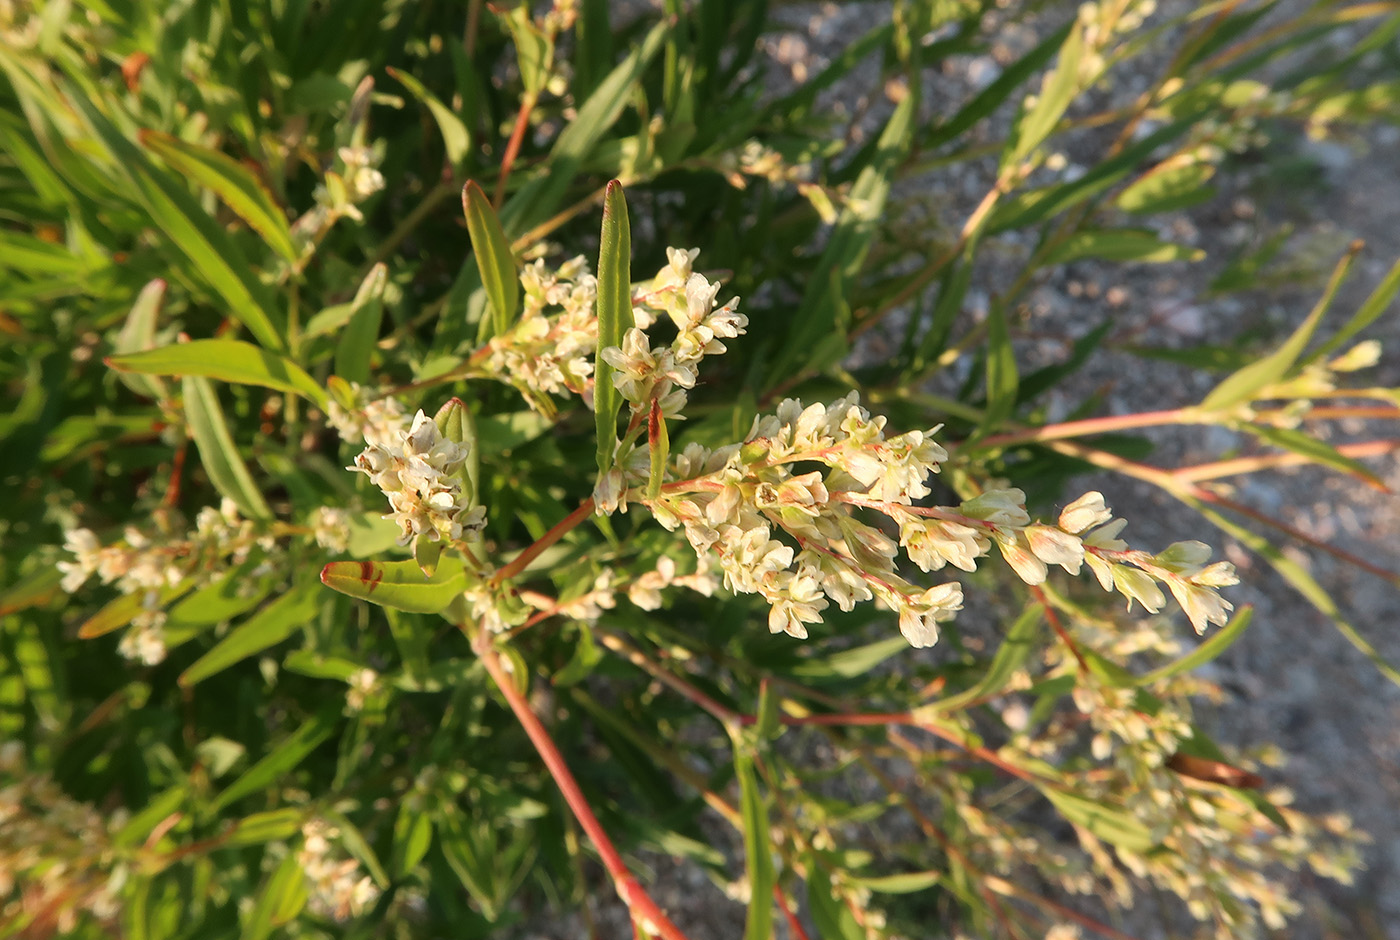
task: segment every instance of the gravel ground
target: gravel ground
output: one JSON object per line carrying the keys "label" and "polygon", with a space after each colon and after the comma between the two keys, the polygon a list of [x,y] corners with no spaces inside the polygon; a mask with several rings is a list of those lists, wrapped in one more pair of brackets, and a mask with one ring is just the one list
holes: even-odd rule
{"label": "gravel ground", "polygon": [[[1110,318],[1115,324],[1110,343],[1179,347],[1202,343],[1228,345],[1248,329],[1277,341],[1306,314],[1320,293],[1325,274],[1353,238],[1367,243],[1334,308],[1332,324],[1354,310],[1400,254],[1400,161],[1395,158],[1400,128],[1381,126],[1349,139],[1319,142],[1275,135],[1261,161],[1224,170],[1217,199],[1166,220],[1166,234],[1206,250],[1206,260],[1196,264],[1110,266],[1081,261],[1047,275],[1029,294],[1023,313],[1022,369],[1063,359],[1070,340]],[[1137,546],[1160,547],[1177,539],[1200,538],[1218,547],[1239,568],[1242,584],[1226,592],[1235,605],[1254,604],[1255,622],[1208,674],[1226,693],[1219,707],[1200,706],[1196,717],[1221,741],[1242,748],[1273,741],[1289,758],[1269,779],[1293,789],[1298,807],[1314,814],[1345,810],[1372,838],[1358,882],[1349,889],[1298,874],[1292,883],[1307,912],[1280,936],[1400,940],[1400,693],[1343,636],[1266,565],[1156,489],[1119,476],[1099,475],[1075,481],[1070,490],[1100,489],[1129,524],[1127,535]],[[1400,569],[1400,499],[1311,468],[1233,478],[1235,499],[1392,572]],[[1126,414],[1196,403],[1218,379],[1165,363],[1111,351],[1096,357],[1063,391],[1064,408],[1097,391],[1104,396],[1106,414]],[[1400,663],[1400,590],[1295,539],[1278,543],[1333,595],[1345,617],[1392,663]],[[774,14],[790,31],[767,36],[767,51],[798,83],[888,11],[885,4],[792,4]],[[742,936],[744,912],[698,872],[658,857],[654,894],[693,940]],[[985,55],[954,58],[924,89],[931,107],[955,107],[1036,42],[1043,26],[1061,23],[1062,13],[1003,30]],[[891,206],[912,207],[955,230],[991,182],[991,168],[974,165],[903,184]],[[1279,269],[1299,276],[1270,290],[1210,298],[1207,287],[1235,250],[1259,242],[1286,224],[1296,228]],[[1205,428],[1166,428],[1149,433],[1157,448],[1148,462],[1168,468],[1221,459],[1240,443],[1229,432]],[[874,64],[824,98],[832,117],[858,113],[864,134],[878,133],[889,103],[864,100],[850,90],[879,88]],[[987,256],[1001,256],[976,278],[964,314],[975,316],[1028,249],[1012,237]],[[1400,321],[1393,310],[1367,332],[1385,345],[1375,384],[1400,386]],[[598,912],[599,937],[630,936],[625,910],[606,902]],[[1336,428],[1337,441],[1384,437],[1394,431],[1357,422]],[[1167,936],[1146,908],[1122,925],[1137,937]],[[1393,490],[1400,491],[1400,463],[1394,453],[1368,463]],[[525,934],[531,938],[583,936],[581,923],[571,920]],[[1146,64],[1105,95],[1136,94],[1151,75]],[[1364,27],[1359,25],[1336,41],[1355,42]],[[1293,1],[1275,19],[1305,7]],[[1074,145],[1064,154],[1073,173]],[[860,354],[878,356],[878,344]]]}

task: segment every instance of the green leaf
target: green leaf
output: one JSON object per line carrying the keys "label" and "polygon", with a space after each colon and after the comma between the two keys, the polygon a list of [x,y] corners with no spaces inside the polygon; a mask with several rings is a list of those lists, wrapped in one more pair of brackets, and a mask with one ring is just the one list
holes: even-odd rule
{"label": "green leaf", "polygon": [[1358,334],[1382,316],[1392,304],[1400,290],[1400,261],[1397,261],[1382,280],[1345,325],[1305,359],[1308,363],[1327,356],[1346,345]]}
{"label": "green leaf", "polygon": [[959,138],[980,120],[989,115],[1023,85],[1037,71],[1044,67],[1065,42],[1073,24],[1067,24],[1048,37],[1003,71],[1001,75],[964,106],[946,122],[935,127],[924,147],[931,149]]}
{"label": "green leaf", "polygon": [[133,185],[134,193],[169,244],[182,253],[201,277],[228,303],[230,315],[247,328],[260,345],[279,352],[286,344],[274,321],[271,296],[233,240],[186,189],[183,179],[177,180],[156,167],[101,114],[86,94],[69,89],[66,96],[81,112],[110,154],[115,164],[124,169]]}
{"label": "green leaf", "polygon": [[597,442],[596,457],[600,477],[612,468],[617,439],[617,416],[623,405],[623,399],[611,380],[615,369],[601,356],[605,348],[621,346],[623,337],[634,325],[631,298],[630,267],[631,253],[629,220],[625,195],[619,181],[608,182],[605,198],[597,279],[598,340],[596,349],[594,401]]}
{"label": "green leaf", "polygon": [[919,712],[942,713],[961,709],[969,704],[998,694],[1004,689],[1014,673],[1025,663],[1035,646],[1044,609],[1037,604],[1027,607],[1012,625],[980,680],[970,688],[921,707]]}
{"label": "green leaf", "polygon": [[1341,453],[1331,445],[1300,430],[1250,423],[1241,423],[1238,428],[1269,444],[1299,455],[1313,463],[1351,476],[1382,492],[1389,492],[1385,483],[1364,464]]}
{"label": "green leaf", "polygon": [[378,561],[334,562],[327,564],[321,572],[321,583],[343,594],[399,610],[422,613],[437,613],[446,609],[468,586],[467,577],[462,561],[455,554],[443,558],[432,578],[426,578],[414,561],[382,562]]}
{"label": "green leaf", "polygon": [[273,515],[237,451],[227,427],[216,395],[206,378],[187,374],[182,380],[183,400],[189,428],[198,448],[201,462],[215,488],[233,501],[244,515],[254,519],[270,519]]}
{"label": "green leaf", "polygon": [[182,175],[206,187],[262,237],[266,244],[290,264],[298,261],[299,253],[293,241],[284,211],[277,205],[259,178],[243,164],[220,152],[185,141],[157,131],[143,130],[138,134],[141,144],[158,155],[165,164]]}
{"label": "green leaf", "polygon": [[262,889],[241,935],[241,940],[267,940],[275,929],[288,923],[298,916],[305,906],[309,896],[306,878],[296,852],[288,852]]}
{"label": "green leaf", "polygon": [[744,940],[768,940],[773,934],[773,889],[776,877],[771,855],[771,838],[766,805],[760,791],[752,757],[736,736],[734,755],[735,774],[740,786],[741,809],[746,865],[751,892],[746,921]]}
{"label": "green leaf", "polygon": [[403,879],[409,877],[431,847],[433,836],[433,826],[431,816],[418,805],[413,795],[401,801],[394,827],[391,864],[396,877]]}
{"label": "green leaf", "polygon": [[978,428],[979,434],[989,433],[1001,427],[1014,412],[1018,398],[1019,376],[1013,347],[1003,305],[998,300],[990,305],[987,319],[988,327],[985,370],[986,402],[985,412]]}
{"label": "green leaf", "polygon": [[1300,358],[1325,314],[1329,308],[1359,249],[1358,243],[1343,257],[1334,270],[1322,296],[1304,320],[1274,352],[1246,366],[1224,379],[1201,403],[1201,408],[1210,411],[1226,410],[1242,403],[1252,400],[1261,389],[1282,379]]}
{"label": "green leaf", "polygon": [[543,90],[549,75],[549,65],[553,57],[553,49],[549,37],[536,26],[532,18],[530,4],[524,3],[510,9],[501,16],[510,34],[515,46],[520,79],[526,93],[537,94]]}
{"label": "green leaf", "polygon": [[[850,909],[840,898],[830,878],[828,868],[814,852],[807,859],[807,874],[806,881],[809,912],[822,940],[867,940],[868,936],[864,928],[857,923]],[[843,872],[843,882],[850,877]]]}
{"label": "green leaf", "polygon": [[1048,786],[1037,785],[1042,793],[1068,821],[1086,830],[1105,842],[1138,854],[1148,853],[1156,846],[1149,828],[1124,809],[1074,793]]}
{"label": "green leaf", "polygon": [[1046,266],[1066,263],[1084,258],[1102,258],[1110,261],[1159,263],[1174,261],[1195,261],[1205,257],[1203,249],[1161,241],[1150,229],[1125,229],[1087,230],[1076,232],[1053,249],[1043,258],[1042,264]]}
{"label": "green leaf", "polygon": [[334,356],[334,373],[344,380],[363,384],[369,382],[373,353],[378,340],[383,310],[383,299],[388,273],[386,265],[380,263],[374,265],[361,284],[351,304],[348,322],[341,333]]}
{"label": "green leaf", "polygon": [[1212,635],[1193,650],[1175,661],[1138,678],[1135,683],[1144,686],[1191,671],[1217,658],[1235,642],[1252,620],[1253,607],[1247,606],[1237,612],[1226,625]]}
{"label": "green leaf", "polygon": [[271,589],[274,579],[270,575],[254,576],[253,571],[262,563],[250,561],[239,566],[217,581],[195,591],[169,609],[164,628],[168,645],[173,645],[173,636],[178,634],[183,639],[196,633],[199,629],[223,622],[245,613],[257,606]]}
{"label": "green leaf", "polygon": [[446,811],[436,818],[438,844],[449,865],[456,874],[469,895],[480,905],[483,915],[489,920],[495,921],[500,914],[496,901],[495,881],[490,861],[495,852],[485,851],[487,847],[468,826],[464,825],[457,811]]}
{"label": "green leaf", "polygon": [[188,789],[182,781],[155,796],[142,808],[131,817],[112,837],[113,845],[124,848],[130,848],[140,844],[153,832],[157,825],[179,810],[185,803],[189,796]]}
{"label": "green leaf", "polygon": [[[78,630],[79,639],[92,639],[129,625],[133,619],[143,609],[144,593],[122,595],[110,601],[95,614],[86,620]],[[158,605],[162,606],[189,591],[194,584],[194,579],[188,579],[179,585],[159,589]]]}
{"label": "green leaf", "polygon": [[319,607],[318,593],[310,583],[302,583],[238,625],[217,644],[182,673],[178,682],[184,687],[190,687],[248,657],[279,643],[304,627],[315,615]]}
{"label": "green leaf", "polygon": [[824,656],[803,660],[793,667],[792,674],[805,678],[813,679],[834,678],[855,678],[865,674],[887,659],[909,649],[908,641],[901,636],[896,635],[876,642]]}
{"label": "green leaf", "polygon": [[1044,79],[1034,104],[1019,117],[1008,140],[1000,165],[1003,170],[1017,165],[1049,136],[1082,85],[1079,73],[1085,46],[1083,26],[1076,21],[1060,47],[1056,66]]}
{"label": "green leaf", "polygon": [[1192,162],[1173,166],[1158,166],[1125,188],[1114,201],[1114,205],[1122,211],[1138,214],[1151,214],[1181,209],[1210,198],[1214,193],[1214,188],[1206,185],[1215,173],[1215,166],[1204,162]]}
{"label": "green leaf", "polygon": [[907,894],[922,891],[938,883],[943,877],[942,873],[937,871],[925,871],[892,875],[871,877],[847,876],[846,881],[852,885],[865,888],[873,892],[889,894]]}
{"label": "green leaf", "polygon": [[[157,322],[167,287],[165,280],[157,278],[149,282],[142,288],[114,342],[114,348],[117,355],[140,352],[154,347]],[[141,374],[119,374],[118,379],[135,393],[145,397],[159,400],[169,397],[164,381]]]}
{"label": "green leaf", "polygon": [[238,820],[219,840],[219,848],[235,848],[288,840],[298,832],[306,819],[306,811],[294,808],[285,808],[277,810],[255,813]]}
{"label": "green leaf", "polygon": [[90,265],[64,245],[43,240],[34,236],[15,232],[0,231],[0,271],[7,270],[14,271],[36,278],[51,276],[78,278],[89,273]]}
{"label": "green leaf", "polygon": [[427,107],[437,124],[443,139],[447,161],[454,168],[460,167],[471,148],[470,132],[460,118],[416,78],[407,72],[387,66],[385,71],[407,88],[411,94]]}
{"label": "green leaf", "polygon": [[514,325],[520,308],[520,283],[514,257],[499,218],[483,190],[473,181],[467,181],[462,192],[462,203],[474,255],[492,310],[492,335],[502,335]]}
{"label": "green leaf", "polygon": [[154,375],[179,376],[200,376],[237,384],[253,385],[301,395],[322,408],[328,407],[328,395],[304,370],[286,358],[242,341],[223,339],[205,339],[108,357],[107,364],[118,371]]}
{"label": "green leaf", "polygon": [[592,631],[585,622],[580,621],[575,624],[578,631],[578,640],[570,660],[551,678],[551,685],[558,690],[576,684],[589,676],[604,658],[604,653],[594,640]]}
{"label": "green leaf", "polygon": [[238,800],[266,789],[299,764],[318,746],[333,734],[341,719],[339,702],[332,707],[328,707],[306,721],[290,736],[250,768],[214,799],[210,806],[210,813],[217,813]]}
{"label": "green leaf", "polygon": [[985,234],[995,234],[1006,230],[1030,226],[1079,204],[1114,185],[1162,146],[1188,131],[1193,125],[1192,119],[1182,119],[1155,131],[1113,157],[1102,162],[1078,179],[1026,191],[1001,202],[985,223]]}

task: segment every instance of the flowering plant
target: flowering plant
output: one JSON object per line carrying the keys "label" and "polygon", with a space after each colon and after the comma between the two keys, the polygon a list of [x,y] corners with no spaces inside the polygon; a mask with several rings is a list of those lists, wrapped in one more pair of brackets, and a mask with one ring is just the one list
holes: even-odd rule
{"label": "flowering plant", "polygon": [[[997,40],[1005,4],[900,3],[807,84],[784,89],[772,14],[757,0],[673,5],[656,21],[610,23],[607,3],[559,1],[548,9],[373,5],[380,30],[341,30],[334,5],[285,4],[254,13],[152,4],[0,10],[0,181],[16,200],[0,252],[0,367],[16,401],[0,424],[11,494],[0,526],[0,933],[37,937],[552,935],[701,937],[1123,936],[1154,891],[1171,918],[1232,939],[1305,914],[1297,868],[1347,883],[1365,849],[1347,818],[1286,791],[1269,743],[1220,733],[1212,716],[1225,691],[1209,668],[1250,628],[1249,551],[1283,575],[1388,676],[1398,677],[1313,578],[1255,529],[1271,524],[1218,481],[1304,461],[1381,486],[1364,462],[1383,442],[1329,443],[1322,420],[1395,419],[1396,389],[1352,380],[1380,360],[1375,342],[1358,340],[1400,288],[1400,267],[1330,336],[1318,327],[1356,250],[1339,265],[1318,306],[1272,353],[1234,366],[1201,400],[1162,411],[1101,415],[1096,391],[1071,402],[1071,373],[1107,348],[1151,354],[1103,327],[1078,336],[1040,370],[1020,301],[1066,265],[1191,261],[1195,251],[1123,219],[1160,218],[1207,197],[1227,152],[1288,121],[1319,129],[1382,115],[1386,80],[1359,91],[1329,84],[1351,61],[1315,36],[1388,11],[1379,5],[1260,30],[1250,10],[1168,19],[1140,0],[1090,2],[948,108],[930,104],[927,74]],[[1067,481],[1089,468],[1144,480],[1194,511],[1159,552],[1131,545],[1104,492]],[[1151,463],[1130,432],[1203,424],[1272,449],[1176,469]],[[845,132],[858,147],[841,144],[814,103],[880,55],[883,93]],[[1109,107],[1098,99],[1169,28],[1187,39],[1163,76]],[[1317,80],[1266,90],[1256,61],[1301,45],[1318,53]],[[916,170],[958,165],[980,189],[967,208],[921,198]],[[1068,144],[1102,156],[1070,173]],[[1136,531],[1163,529],[1150,509],[1133,509]]]}

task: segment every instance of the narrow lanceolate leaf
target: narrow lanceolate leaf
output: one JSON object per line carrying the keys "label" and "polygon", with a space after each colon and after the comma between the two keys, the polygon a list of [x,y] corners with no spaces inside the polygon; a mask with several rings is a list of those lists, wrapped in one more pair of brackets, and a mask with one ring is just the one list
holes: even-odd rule
{"label": "narrow lanceolate leaf", "polygon": [[1389,492],[1389,488],[1377,475],[1364,464],[1339,452],[1335,447],[1300,430],[1245,423],[1240,428],[1270,445],[1288,450],[1314,463],[1351,476],[1371,487],[1382,492]]}
{"label": "narrow lanceolate leaf", "polygon": [[375,561],[329,563],[322,569],[321,580],[323,584],[346,595],[400,610],[423,613],[437,613],[447,608],[467,587],[467,577],[461,560],[455,556],[447,556],[441,560],[432,578],[425,577],[414,561],[379,562]]}
{"label": "narrow lanceolate leaf", "polygon": [[180,376],[200,376],[237,384],[253,385],[301,395],[323,409],[329,404],[327,394],[307,373],[289,359],[243,341],[223,339],[206,339],[108,357],[107,364],[118,371],[151,375]]}
{"label": "narrow lanceolate leaf", "polygon": [[1083,26],[1076,23],[1061,46],[1056,66],[1044,79],[1035,103],[1022,113],[1016,123],[1001,162],[1003,170],[1017,165],[1049,136],[1081,86],[1080,67],[1085,45]]}
{"label": "narrow lanceolate leaf", "polygon": [[1206,410],[1223,410],[1251,400],[1264,387],[1284,378],[1303,354],[1347,274],[1359,248],[1358,243],[1343,257],[1334,270],[1321,298],[1309,314],[1281,346],[1272,353],[1246,366],[1224,379],[1203,401],[1201,407]]}
{"label": "narrow lanceolate leaf", "polygon": [[1001,426],[1015,409],[1019,384],[1019,376],[1009,330],[1002,304],[993,302],[988,311],[988,333],[986,359],[986,379],[987,401],[986,410],[980,428],[982,433]]}
{"label": "narrow lanceolate leaf", "polygon": [[207,379],[201,376],[187,375],[182,379],[183,402],[190,431],[196,443],[202,464],[215,488],[233,501],[244,515],[257,519],[270,519],[272,513],[241,458],[229,432],[215,392]]}
{"label": "narrow lanceolate leaf", "polygon": [[614,180],[608,183],[605,199],[597,280],[598,339],[595,360],[595,378],[594,399],[597,439],[597,463],[600,475],[612,468],[617,435],[617,416],[623,401],[613,382],[614,368],[604,360],[602,354],[604,348],[621,346],[623,335],[634,326],[631,301],[630,268],[630,225],[625,197],[621,184]]}
{"label": "narrow lanceolate leaf", "polygon": [[1138,854],[1146,853],[1155,846],[1151,831],[1128,810],[1067,791],[1045,786],[1040,790],[1067,820],[1110,844]]}
{"label": "narrow lanceolate leaf", "polygon": [[1032,605],[1014,622],[982,678],[970,688],[960,693],[949,696],[925,706],[920,711],[933,713],[954,711],[1000,693],[1008,683],[1013,675],[1024,663],[1034,647],[1043,609],[1038,605]]}
{"label": "narrow lanceolate leaf", "polygon": [[775,881],[775,873],[771,855],[771,839],[766,805],[760,791],[752,757],[744,751],[744,746],[736,740],[735,751],[735,768],[740,790],[746,865],[751,891],[743,940],[766,940],[773,935],[772,892]]}
{"label": "narrow lanceolate leaf", "polygon": [[290,922],[303,910],[309,897],[307,879],[296,852],[289,852],[275,870],[261,890],[241,934],[241,940],[266,940],[279,927]]}
{"label": "narrow lanceolate leaf", "polygon": [[285,213],[277,205],[258,177],[242,164],[223,153],[155,131],[142,130],[139,141],[149,150],[157,154],[166,165],[214,192],[222,202],[261,236],[266,244],[289,263],[297,262],[299,255],[291,236]]}
{"label": "narrow lanceolate leaf", "polygon": [[1150,214],[1179,209],[1205,200],[1214,194],[1214,188],[1207,185],[1215,171],[1214,165],[1203,162],[1187,162],[1174,165],[1158,167],[1125,188],[1113,203],[1123,211],[1139,214]]}
{"label": "narrow lanceolate leaf", "polygon": [[1354,337],[1369,326],[1390,308],[1400,290],[1400,261],[1397,261],[1357,311],[1340,330],[1305,358],[1308,363],[1326,356],[1343,347]]}
{"label": "narrow lanceolate leaf", "polygon": [[1140,685],[1148,685],[1158,681],[1189,672],[1217,658],[1235,642],[1252,620],[1253,607],[1247,606],[1237,612],[1224,627],[1212,635],[1191,652],[1171,663],[1138,678],[1135,682]]}
{"label": "narrow lanceolate leaf", "polygon": [[473,251],[492,310],[492,334],[503,335],[515,322],[520,303],[520,286],[514,258],[499,219],[484,191],[473,181],[468,181],[463,189],[462,202]]}
{"label": "narrow lanceolate leaf", "polygon": [[[142,288],[114,342],[114,348],[117,354],[135,353],[150,349],[154,346],[156,328],[167,285],[164,280],[158,278],[149,282]],[[119,380],[137,394],[154,399],[166,398],[168,393],[164,383],[158,379],[140,374],[123,374],[118,376]]]}
{"label": "narrow lanceolate leaf", "polygon": [[[145,597],[144,593],[121,595],[110,601],[81,625],[78,634],[80,639],[96,638],[129,625],[142,610]],[[157,602],[162,608],[187,593],[193,587],[194,579],[187,579],[176,586],[159,588]]]}
{"label": "narrow lanceolate leaf", "polygon": [[1125,229],[1088,230],[1077,232],[1048,253],[1042,263],[1047,266],[1064,263],[1090,257],[1122,262],[1160,263],[1174,261],[1196,261],[1204,257],[1205,252],[1198,248],[1162,241],[1149,229]]}
{"label": "narrow lanceolate leaf", "polygon": [[262,791],[296,766],[320,744],[332,735],[340,720],[340,703],[335,703],[335,707],[328,706],[306,721],[290,736],[248,770],[215,798],[209,812],[213,814],[241,798]]}
{"label": "narrow lanceolate leaf", "polygon": [[383,309],[382,299],[387,281],[387,267],[380,263],[373,266],[359,288],[351,305],[351,313],[338,342],[334,358],[334,371],[337,376],[350,382],[365,383],[369,380],[374,349],[378,339]]}
{"label": "narrow lanceolate leaf", "polygon": [[261,346],[275,350],[285,349],[285,342],[274,320],[272,299],[236,243],[188,190],[184,181],[154,165],[142,150],[128,140],[82,93],[73,92],[68,95],[115,162],[126,170],[137,198],[167,241],[187,258],[193,272],[219,294],[228,305],[228,314],[248,329]]}
{"label": "narrow lanceolate leaf", "polygon": [[388,73],[407,88],[411,94],[427,107],[435,120],[443,138],[447,160],[454,168],[460,166],[471,147],[470,133],[467,127],[458,116],[411,74],[392,68],[386,68]]}
{"label": "narrow lanceolate leaf", "polygon": [[303,583],[239,624],[217,644],[182,673],[178,680],[182,686],[189,687],[247,658],[271,647],[291,636],[314,618],[319,605],[318,591],[310,583]]}

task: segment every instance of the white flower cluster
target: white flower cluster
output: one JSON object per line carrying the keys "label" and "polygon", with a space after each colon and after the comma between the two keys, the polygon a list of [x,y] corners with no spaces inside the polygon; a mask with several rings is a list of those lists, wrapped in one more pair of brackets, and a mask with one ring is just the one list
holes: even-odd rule
{"label": "white flower cluster", "polygon": [[[1155,555],[1131,549],[1117,538],[1125,523],[1112,517],[1099,493],[1088,493],[1066,508],[1055,525],[1032,522],[1018,489],[990,490],[955,507],[918,507],[912,503],[930,493],[924,481],[948,456],[932,438],[937,428],[884,438],[884,418],[870,416],[854,394],[829,406],[785,400],[774,415],[759,417],[744,442],[712,451],[691,443],[676,459],[658,498],[645,501],[660,523],[672,530],[682,526],[698,555],[716,554],[730,591],[761,594],[771,605],[769,628],[801,638],[831,602],[848,612],[857,602],[874,599],[898,611],[901,631],[915,647],[932,645],[938,638],[937,622],[952,617],[963,601],[957,582],[918,588],[897,574],[899,547],[926,573],[951,565],[970,573],[994,543],[1013,570],[1028,584],[1042,584],[1052,564],[1076,576],[1087,563],[1105,590],[1115,590],[1155,613],[1166,603],[1161,584],[1171,592],[1199,633],[1210,623],[1225,624],[1232,605],[1220,597],[1217,588],[1238,582],[1232,565],[1209,562],[1210,548],[1199,542],[1180,542]],[[624,510],[630,496],[625,483],[643,478],[640,465],[615,473],[604,496]],[[899,542],[851,514],[856,507],[878,510],[899,525]],[[828,469],[794,473],[794,464],[824,464]]]}
{"label": "white flower cluster", "polygon": [[366,389],[356,383],[349,383],[350,395],[354,401],[354,407],[347,409],[334,399],[329,403],[328,418],[346,443],[359,444],[362,440],[366,443],[390,446],[399,439],[398,434],[408,431],[410,420],[402,404],[392,397],[369,399]]}
{"label": "white flower cluster", "polygon": [[674,560],[667,556],[661,556],[654,569],[641,573],[627,588],[627,595],[632,604],[644,610],[656,610],[662,606],[663,599],[661,591],[672,586],[687,588],[709,598],[719,586],[719,579],[703,565],[693,574],[683,575],[678,574]]}
{"label": "white flower cluster", "polygon": [[[744,334],[748,319],[736,311],[737,296],[716,309],[719,286],[692,269],[698,249],[687,251],[669,248],[667,264],[650,283],[633,292],[633,315],[636,325],[625,333],[621,346],[605,348],[600,355],[615,371],[611,379],[634,413],[649,411],[652,400],[658,401],[662,415],[677,416],[686,404],[686,391],[697,383],[699,362],[706,356],[727,351],[721,340]],[[646,331],[662,312],[676,325],[677,337],[667,346],[651,346]]]}
{"label": "white flower cluster", "polygon": [[[25,765],[23,747],[18,741],[0,743],[0,834],[0,926],[0,931],[17,930],[19,936],[27,936],[27,926],[41,929],[33,936],[68,935],[85,915],[110,925],[121,912],[118,894],[129,873],[112,846],[111,833],[125,822],[121,814],[105,817],[92,805],[72,800],[49,775],[29,772]],[[46,918],[35,922],[36,912]]]}
{"label": "white flower cluster", "polygon": [[393,519],[400,528],[399,544],[406,545],[419,536],[426,536],[429,541],[456,540],[485,528],[485,512],[482,506],[470,506],[459,475],[469,457],[469,449],[442,436],[435,422],[420,409],[408,431],[395,433],[392,441],[370,442],[347,469],[365,473],[388,498],[393,511],[383,518]]}
{"label": "white flower cluster", "polygon": [[[525,267],[520,277],[524,298],[521,317],[507,333],[490,339],[485,358],[472,374],[497,378],[516,387],[534,410],[551,417],[555,409],[550,396],[567,392],[585,395],[593,368],[592,357],[597,341],[597,319],[594,311],[598,284],[583,256],[578,256],[551,271],[540,259]],[[552,308],[559,308],[559,313],[547,313]]]}
{"label": "white flower cluster", "polygon": [[[739,593],[758,593],[771,604],[769,629],[803,638],[830,602],[849,612],[857,602],[876,598],[899,613],[900,629],[913,646],[931,646],[938,638],[937,622],[949,618],[962,604],[962,591],[956,581],[922,589],[895,573],[896,544],[885,533],[856,519],[846,495],[878,494],[880,500],[905,504],[929,494],[923,481],[948,455],[927,433],[915,431],[886,440],[883,417],[872,417],[853,394],[829,406],[785,400],[774,415],[757,418],[745,442],[710,451],[697,444],[688,445],[674,462],[673,479],[649,505],[656,518],[670,530],[682,526],[701,561],[712,552],[718,557],[726,588]],[[795,474],[794,464],[823,463],[828,469]]]}
{"label": "white flower cluster", "polygon": [[1218,595],[1218,588],[1239,582],[1233,566],[1226,562],[1208,563],[1212,549],[1198,541],[1177,542],[1156,555],[1131,549],[1117,537],[1127,522],[1113,519],[1101,493],[1089,492],[1066,507],[1055,526],[1033,522],[1025,508],[1025,494],[1017,488],[989,490],[955,508],[884,507],[900,524],[900,541],[911,559],[925,571],[935,571],[949,564],[966,571],[975,570],[976,559],[987,554],[993,542],[1019,578],[1032,585],[1043,583],[1052,564],[1076,576],[1086,563],[1105,590],[1116,591],[1154,614],[1166,604],[1160,583],[1172,593],[1199,634],[1210,624],[1224,625],[1233,606]]}
{"label": "white flower cluster", "polygon": [[[597,281],[581,255],[552,270],[540,259],[525,268],[520,277],[524,298],[521,318],[507,333],[495,337],[472,357],[465,376],[497,379],[516,387],[534,410],[551,418],[557,411],[551,396],[572,393],[591,399],[597,332]],[[669,249],[667,264],[649,281],[634,283],[632,293],[634,328],[624,339],[623,347],[604,351],[606,360],[620,370],[613,378],[637,410],[648,409],[651,397],[660,398],[665,415],[676,414],[685,402],[684,390],[695,385],[697,364],[704,355],[725,351],[720,339],[741,334],[748,320],[732,310],[737,299],[715,311],[717,287],[692,270],[699,249]],[[679,335],[669,347],[652,349],[644,332],[664,313],[675,323]]]}
{"label": "white flower cluster", "polygon": [[309,883],[308,907],[316,915],[343,922],[358,915],[379,896],[379,890],[368,875],[360,876],[358,862],[352,858],[338,857],[332,850],[332,842],[339,837],[339,829],[320,819],[312,819],[302,826],[303,844],[298,853],[298,860]]}
{"label": "white flower cluster", "polygon": [[140,595],[141,604],[117,649],[123,657],[154,666],[165,659],[163,593],[193,579],[199,584],[207,581],[230,564],[241,564],[255,548],[267,551],[275,547],[275,539],[241,516],[232,501],[224,498],[218,510],[206,506],[197,514],[195,530],[181,537],[156,540],[132,526],[125,529],[122,542],[103,546],[91,530],[79,527],[65,532],[65,548],[74,555],[73,561],[57,561],[56,566],[64,575],[60,585],[66,593],[75,593],[94,574],[104,584],[114,584],[123,595]]}
{"label": "white flower cluster", "polygon": [[347,679],[347,685],[345,713],[350,716],[362,712],[372,696],[380,690],[380,675],[374,670],[366,667],[353,672]]}

